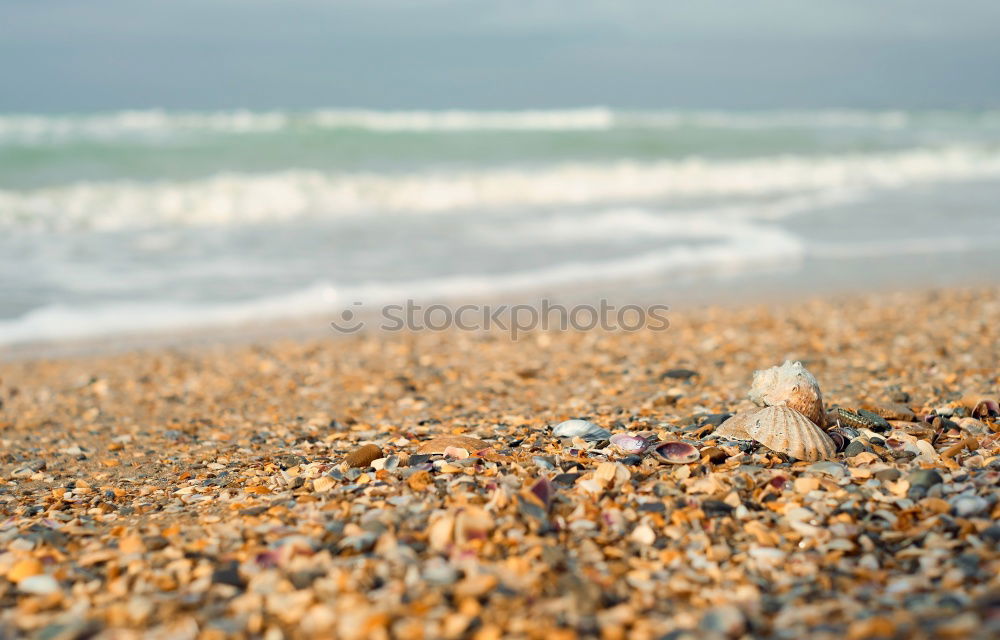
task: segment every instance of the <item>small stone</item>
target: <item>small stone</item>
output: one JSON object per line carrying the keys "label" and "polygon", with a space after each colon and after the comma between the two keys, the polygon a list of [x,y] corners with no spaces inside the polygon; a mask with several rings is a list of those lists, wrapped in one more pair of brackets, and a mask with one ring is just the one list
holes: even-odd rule
{"label": "small stone", "polygon": [[407,478],[407,483],[410,488],[415,491],[425,491],[429,486],[433,486],[433,479],[429,472],[424,470],[421,470],[414,473]]}
{"label": "small stone", "polygon": [[973,495],[961,495],[951,499],[952,513],[958,517],[969,517],[979,514],[987,509],[989,505],[988,501],[979,496]]}
{"label": "small stone", "polygon": [[498,583],[496,576],[480,573],[467,576],[454,586],[454,591],[456,598],[480,598],[484,596],[494,589]]}
{"label": "small stone", "polygon": [[709,414],[702,417],[702,425],[712,425],[717,427],[727,420],[732,417],[733,413],[719,413],[715,414]]}
{"label": "small stone", "polygon": [[33,558],[26,558],[15,563],[7,573],[6,577],[10,582],[19,583],[25,579],[43,572],[43,566],[39,561]]}
{"label": "small stone", "polygon": [[1000,524],[993,524],[981,532],[981,537],[985,540],[994,544],[1000,543]]}
{"label": "small stone", "polygon": [[897,385],[891,385],[886,390],[886,396],[891,402],[905,404],[910,402],[911,398],[910,394],[908,392],[904,391]]}
{"label": "small stone", "polygon": [[898,469],[892,468],[886,468],[878,471],[874,474],[876,478],[884,482],[888,481],[893,482],[899,479],[902,473]]}
{"label": "small stone", "polygon": [[935,485],[944,482],[942,477],[937,471],[930,469],[920,469],[909,473],[908,480],[911,487],[918,487],[926,490]]}
{"label": "small stone", "polygon": [[348,466],[354,468],[365,468],[369,466],[372,461],[382,457],[382,452],[381,448],[373,444],[366,444],[351,451],[344,459]]}
{"label": "small stone", "polygon": [[146,549],[143,538],[139,535],[133,534],[121,538],[118,545],[119,552],[123,554],[132,554],[143,553]]}
{"label": "small stone", "polygon": [[584,474],[578,473],[561,473],[553,477],[552,482],[558,484],[565,486],[571,486]]}
{"label": "small stone", "polygon": [[18,583],[18,589],[22,592],[37,595],[47,595],[59,592],[60,588],[59,584],[52,576],[45,574],[39,574],[25,578]]}
{"label": "small stone", "polygon": [[656,541],[656,535],[652,528],[645,524],[640,524],[635,528],[630,536],[630,539],[643,546],[650,546]]}
{"label": "small stone", "polygon": [[746,620],[744,615],[737,607],[730,605],[723,605],[714,608],[705,613],[700,622],[699,626],[704,632],[714,633],[733,638],[743,635],[746,627]]}
{"label": "small stone", "polygon": [[812,464],[807,467],[807,471],[814,473],[820,473],[839,478],[847,475],[847,471],[843,465],[832,461],[820,461]]}
{"label": "small stone", "polygon": [[661,379],[675,379],[686,380],[698,375],[698,372],[690,369],[682,368],[674,368],[666,371],[661,375]]}
{"label": "small stone", "polygon": [[713,499],[707,499],[702,501],[701,506],[702,511],[709,517],[722,517],[730,515],[734,511],[734,507],[722,501]]}
{"label": "small stone", "polygon": [[238,564],[231,563],[226,566],[216,569],[212,574],[212,583],[217,584],[226,584],[243,589],[245,586],[245,582],[240,575],[238,569]]}
{"label": "small stone", "polygon": [[864,442],[860,440],[852,440],[847,446],[844,451],[844,456],[850,458],[863,452],[871,452],[870,448],[866,446]]}

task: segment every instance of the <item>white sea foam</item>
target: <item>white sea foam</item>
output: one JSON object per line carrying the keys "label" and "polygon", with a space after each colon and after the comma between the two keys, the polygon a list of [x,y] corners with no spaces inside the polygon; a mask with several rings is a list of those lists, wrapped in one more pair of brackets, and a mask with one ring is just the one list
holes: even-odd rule
{"label": "white sea foam", "polygon": [[567,109],[500,111],[443,110],[386,111],[362,109],[321,109],[305,111],[274,110],[270,111],[237,110],[206,112],[192,111],[138,110],[61,115],[13,114],[0,115],[0,144],[52,144],[82,140],[107,141],[148,138],[157,140],[176,135],[221,134],[230,135],[280,132],[293,129],[351,129],[381,132],[559,131],[602,130],[617,128],[643,128],[667,130],[686,127],[736,130],[860,128],[890,130],[910,127],[917,118],[922,122],[964,123],[979,126],[1000,126],[1000,111],[915,113],[895,110],[872,111],[843,109],[756,111],[688,110],[617,110],[604,107]]}
{"label": "white sea foam", "polygon": [[0,321],[0,344],[86,338],[123,333],[148,333],[264,322],[311,315],[333,314],[360,300],[370,311],[380,305],[400,302],[408,298],[424,300],[458,299],[518,291],[542,291],[581,283],[607,282],[655,275],[692,273],[701,276],[735,274],[761,268],[795,268],[803,257],[803,246],[797,238],[777,228],[747,225],[733,227],[721,221],[712,226],[706,221],[699,229],[699,234],[710,241],[699,246],[682,245],[606,260],[586,257],[576,261],[559,263],[530,270],[493,274],[448,275],[412,281],[365,282],[349,285],[320,282],[290,294],[262,297],[238,302],[189,304],[160,301],[119,303],[73,307],[54,304],[33,310],[18,318]]}
{"label": "white sea foam", "polygon": [[583,109],[507,111],[393,111],[326,109],[302,112],[286,111],[254,111],[242,110],[211,112],[172,112],[161,110],[127,111],[86,115],[0,115],[0,142],[23,144],[60,143],[76,140],[108,141],[149,137],[157,140],[174,135],[272,133],[295,128],[334,129],[359,129],[377,132],[509,130],[516,131],[602,130],[614,127],[616,116],[610,109],[596,107]]}
{"label": "white sea foam", "polygon": [[801,213],[853,202],[862,196],[855,190],[831,190],[820,193],[786,197],[766,202],[745,202],[737,204],[665,211],[631,207],[604,209],[593,211],[579,210],[542,218],[532,217],[512,221],[505,219],[480,221],[471,231],[477,241],[490,245],[510,246],[551,245],[572,245],[585,242],[629,241],[639,239],[667,239],[678,241],[716,237],[722,233],[752,236],[762,228],[756,221],[772,221]]}
{"label": "white sea foam", "polygon": [[552,165],[535,169],[505,168],[395,175],[370,173],[334,174],[311,170],[291,170],[266,174],[224,174],[184,182],[85,182],[33,190],[0,190],[0,228],[70,229],[75,228],[114,229],[185,225],[238,225],[289,220],[303,217],[330,218],[368,213],[428,214],[467,210],[595,205],[643,200],[733,196],[761,196],[903,187],[914,184],[965,180],[1000,176],[1000,153],[972,147],[954,147],[942,149],[916,149],[892,153],[813,156],[783,156],[724,161],[693,158],[679,161]]}

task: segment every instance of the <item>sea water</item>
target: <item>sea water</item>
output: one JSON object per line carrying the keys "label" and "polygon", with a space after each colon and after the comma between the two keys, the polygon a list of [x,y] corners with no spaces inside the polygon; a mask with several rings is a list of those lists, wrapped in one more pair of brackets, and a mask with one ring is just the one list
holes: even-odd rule
{"label": "sea water", "polygon": [[56,115],[0,114],[0,344],[217,326],[335,313],[357,302],[375,306],[408,298],[454,299],[588,288],[638,283],[669,298],[672,287],[758,287],[766,281],[808,282],[816,291],[833,282],[861,289],[879,282],[947,285],[1000,278],[1000,111],[630,111],[584,108],[548,111],[379,111],[355,110],[191,112],[139,111]]}

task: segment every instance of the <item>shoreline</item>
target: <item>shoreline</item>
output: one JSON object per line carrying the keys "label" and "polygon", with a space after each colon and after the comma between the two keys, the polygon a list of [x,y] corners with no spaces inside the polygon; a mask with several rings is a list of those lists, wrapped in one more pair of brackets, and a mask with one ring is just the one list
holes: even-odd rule
{"label": "shoreline", "polygon": [[[555,294],[548,290],[524,291],[501,295],[446,297],[421,300],[423,304],[442,304],[455,308],[461,305],[527,304],[537,306],[543,299],[566,305],[593,304],[606,299],[617,305],[636,304],[665,304],[675,310],[690,312],[713,307],[731,308],[759,304],[788,307],[824,299],[841,300],[898,295],[922,295],[930,292],[977,289],[994,289],[997,275],[986,265],[977,273],[970,266],[957,273],[948,273],[942,256],[916,269],[910,264],[911,272],[905,277],[892,274],[883,264],[864,280],[867,267],[878,264],[877,258],[851,264],[851,271],[837,271],[838,261],[819,262],[796,272],[763,272],[750,275],[712,278],[705,280],[684,279],[673,281],[658,279],[645,285],[629,280],[574,286]],[[184,327],[170,331],[132,331],[109,335],[0,344],[0,363],[51,358],[97,356],[134,351],[205,347],[216,344],[237,345],[284,340],[304,341],[343,337],[329,328],[329,322],[337,317],[332,310],[329,316],[306,314],[277,320],[201,327]],[[364,319],[370,321],[378,316],[369,308]],[[380,334],[365,329],[367,336]]]}

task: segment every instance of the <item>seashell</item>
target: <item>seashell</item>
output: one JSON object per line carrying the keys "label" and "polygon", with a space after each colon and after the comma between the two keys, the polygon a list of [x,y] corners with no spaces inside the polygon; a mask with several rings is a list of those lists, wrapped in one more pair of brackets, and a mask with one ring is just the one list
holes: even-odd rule
{"label": "seashell", "polygon": [[454,518],[454,538],[456,542],[463,544],[475,540],[483,540],[487,539],[494,526],[494,522],[490,513],[480,507],[468,506],[461,509]]}
{"label": "seashell", "polygon": [[628,454],[635,454],[643,452],[649,445],[648,441],[644,438],[640,436],[628,433],[619,433],[610,436],[610,444],[623,453]]}
{"label": "seashell", "polygon": [[612,436],[611,432],[604,429],[596,424],[586,420],[576,419],[572,419],[561,422],[553,429],[553,435],[560,438],[565,438],[580,437],[584,440],[594,442],[606,440]]}
{"label": "seashell", "polygon": [[753,420],[764,408],[755,408],[742,413],[737,414],[727,419],[713,432],[713,436],[721,438],[740,440],[751,440],[753,439],[749,433],[747,427]]}
{"label": "seashell", "polygon": [[417,454],[444,454],[448,448],[459,448],[464,449],[471,453],[479,452],[485,449],[491,449],[489,443],[472,437],[459,435],[445,435],[433,439],[422,444],[417,450]]}
{"label": "seashell", "polygon": [[703,458],[707,458],[709,462],[716,464],[720,464],[730,457],[726,451],[718,447],[707,447],[702,449],[700,453]]}
{"label": "seashell", "polygon": [[747,431],[753,439],[776,452],[786,454],[797,459],[814,461],[832,458],[836,452],[835,442],[812,421],[798,411],[785,406],[773,406],[758,412],[747,427]]}
{"label": "seashell", "polygon": [[971,416],[978,418],[985,418],[1000,415],[1000,405],[996,398],[984,393],[971,393],[964,396],[960,403],[969,410]]}
{"label": "seashell", "polygon": [[813,375],[799,362],[786,361],[783,365],[755,371],[749,395],[749,399],[760,407],[775,406],[787,406],[803,414],[821,428],[825,426],[825,413],[819,384]]}
{"label": "seashell", "polygon": [[373,461],[382,457],[382,451],[377,445],[371,444],[367,444],[355,449],[346,455],[344,461],[351,467],[363,468],[369,466]]}
{"label": "seashell", "polygon": [[844,452],[851,443],[859,434],[856,430],[843,427],[836,427],[827,432],[827,434],[833,442],[838,453]]}
{"label": "seashell", "polygon": [[450,446],[445,448],[444,453],[445,456],[456,459],[467,459],[470,455],[468,450],[463,447],[458,447]]}
{"label": "seashell", "polygon": [[671,441],[657,444],[652,448],[652,452],[655,457],[661,461],[672,464],[684,464],[696,462],[700,459],[700,454],[697,448],[690,444],[679,441]]}
{"label": "seashell", "polygon": [[625,466],[620,463],[610,462],[602,462],[597,468],[594,474],[594,478],[605,488],[619,488],[625,484],[631,478],[631,474]]}

